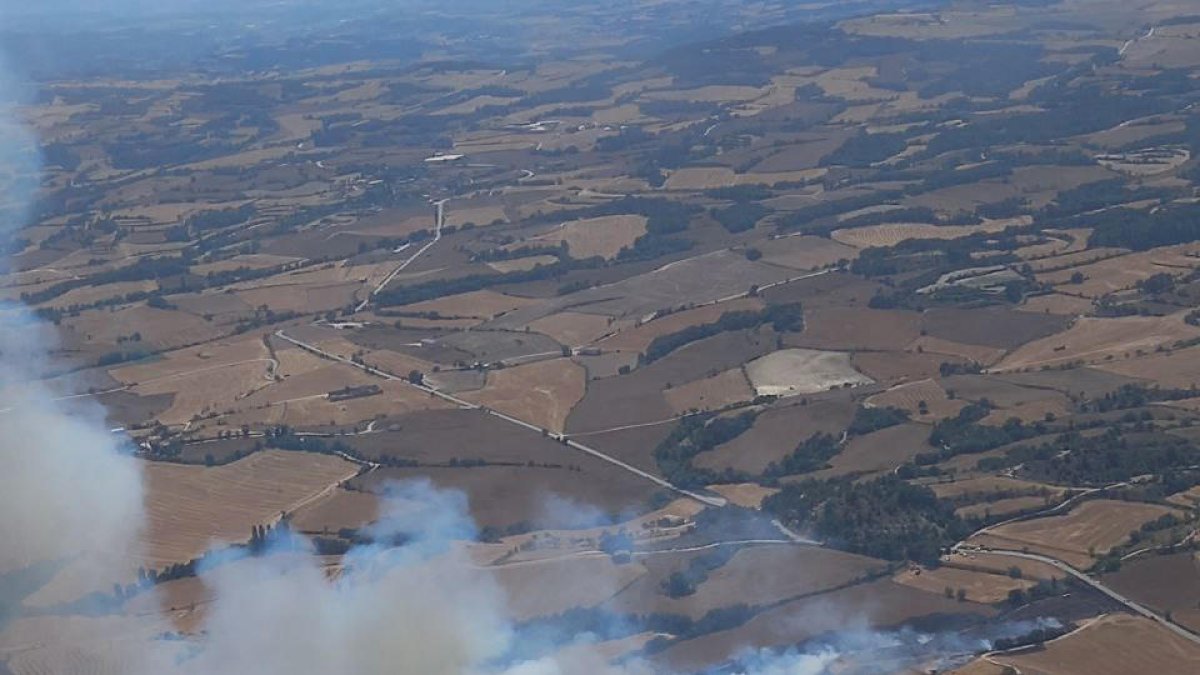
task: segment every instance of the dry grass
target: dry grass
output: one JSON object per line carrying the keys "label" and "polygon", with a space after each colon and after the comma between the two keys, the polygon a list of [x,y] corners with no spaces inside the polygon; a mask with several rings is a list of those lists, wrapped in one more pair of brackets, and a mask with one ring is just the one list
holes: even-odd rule
{"label": "dry grass", "polygon": [[526,271],[531,270],[539,266],[546,266],[551,265],[558,261],[557,257],[546,255],[539,255],[507,260],[488,262],[488,266],[497,271],[502,273],[506,273],[516,271]]}
{"label": "dry grass", "polygon": [[1094,307],[1093,301],[1089,299],[1056,293],[1028,297],[1021,306],[1024,311],[1053,314],[1068,316],[1080,316],[1090,313]]}
{"label": "dry grass", "polygon": [[1006,353],[1004,349],[979,345],[973,345],[956,342],[926,335],[920,337],[904,349],[908,351],[913,351],[928,354],[936,354],[953,356],[985,365],[993,364],[1001,358]]}
{"label": "dry grass", "polygon": [[1200,648],[1147,618],[1123,614],[1111,614],[1098,619],[1082,630],[1045,644],[1045,649],[1028,651],[1017,654],[999,654],[992,657],[995,661],[1009,665],[1028,675],[1126,675],[1130,673],[1153,673],[1157,675],[1189,675],[1200,671]]}
{"label": "dry grass", "polygon": [[842,260],[850,260],[857,257],[858,249],[821,237],[800,236],[796,237],[784,237],[768,240],[756,246],[763,254],[763,261],[799,270],[814,270],[834,264]]}
{"label": "dry grass", "polygon": [[1050,564],[1034,560],[1021,559],[986,552],[963,550],[955,554],[943,556],[942,561],[943,566],[995,574],[1009,574],[1013,568],[1020,570],[1021,578],[1039,580],[1062,579],[1066,577],[1066,573]]}
{"label": "dry grass", "polygon": [[736,176],[732,169],[725,167],[696,167],[679,169],[671,173],[665,184],[666,188],[672,190],[703,190],[731,186],[735,183]]}
{"label": "dry grass", "polygon": [[956,592],[963,591],[967,601],[989,604],[1000,602],[1007,598],[1010,591],[1017,590],[1025,590],[1035,585],[1034,580],[1016,579],[1005,575],[943,567],[935,569],[917,568],[902,571],[893,577],[897,583],[933,593],[940,593],[949,588]]}
{"label": "dry grass", "polygon": [[586,370],[568,359],[554,359],[490,372],[484,389],[462,394],[463,398],[500,411],[554,432],[561,432],[572,408],[583,396],[586,390]]}
{"label": "dry grass", "polygon": [[635,240],[646,232],[646,217],[638,215],[615,215],[567,222],[551,232],[530,239],[541,244],[556,245],[564,241],[572,258],[583,259],[598,256],[607,259],[615,257],[622,248],[632,246]]}
{"label": "dry grass", "polygon": [[759,509],[766,498],[777,493],[780,489],[766,487],[753,483],[740,483],[738,484],[716,485],[709,486],[709,489],[725,498],[732,504],[745,508]]}
{"label": "dry grass", "polygon": [[1200,351],[1193,348],[1146,355],[1097,366],[1097,369],[1131,377],[1149,380],[1169,388],[1180,388],[1185,389],[1200,384],[1200,359],[1196,358]]}
{"label": "dry grass", "polygon": [[995,221],[978,225],[937,225],[921,223],[906,223],[882,224],[850,229],[835,230],[831,235],[834,240],[853,247],[860,248],[893,246],[901,242],[912,239],[935,240],[945,240],[956,239],[980,232],[994,232],[1002,230],[1015,223],[1011,221]]}
{"label": "dry grass", "polygon": [[403,306],[402,310],[408,312],[435,312],[443,316],[454,317],[470,317],[487,320],[516,309],[537,303],[537,301],[508,295],[489,290],[481,290],[462,294],[449,296]]}
{"label": "dry grass", "polygon": [[1158,317],[1080,318],[1069,330],[1024,345],[1002,360],[994,369],[1000,371],[1010,371],[1058,365],[1078,361],[1095,364],[1135,356],[1138,350],[1151,352],[1160,345],[1171,345],[1177,341],[1200,335],[1200,329],[1184,322],[1182,313]]}
{"label": "dry grass", "polygon": [[[872,396],[867,399],[867,404],[880,407],[895,407],[908,411],[914,421],[933,422],[956,415],[966,405],[963,401],[949,399],[946,392],[939,383],[932,379],[927,379],[896,386],[884,392]],[[922,402],[925,406],[925,413],[921,414]]]}
{"label": "dry grass", "polygon": [[871,379],[856,370],[851,363],[848,353],[802,349],[787,349],[774,352],[746,364],[746,372],[758,395],[786,395],[815,393],[845,386],[857,386],[874,383]]}
{"label": "dry grass", "polygon": [[343,528],[360,528],[374,521],[378,516],[379,498],[372,493],[360,492],[339,489],[294,512],[291,522],[293,528],[300,532],[323,533],[336,532]]}
{"label": "dry grass", "polygon": [[[1182,276],[1192,271],[1200,261],[1196,256],[1200,251],[1200,244],[1185,244],[1178,246],[1164,247],[1141,253],[1133,253],[1082,266],[1037,275],[1038,281],[1062,287],[1063,291],[1090,298],[1096,298],[1116,291],[1135,287],[1137,283],[1156,274],[1165,273],[1177,276]],[[1077,273],[1084,274],[1084,281],[1078,285],[1070,283],[1071,276]]]}
{"label": "dry grass", "polygon": [[674,412],[678,414],[693,410],[712,410],[752,399],[755,392],[742,368],[732,368],[716,375],[691,382],[665,391],[664,396]]}
{"label": "dry grass", "polygon": [[569,312],[562,312],[538,319],[527,325],[530,330],[546,335],[562,344],[570,346],[580,346],[589,344],[622,326],[608,316]]}
{"label": "dry grass", "polygon": [[656,337],[673,333],[693,325],[716,322],[725,312],[740,311],[756,311],[762,309],[764,304],[760,298],[741,298],[735,300],[709,305],[694,309],[675,312],[622,331],[613,336],[599,341],[599,345],[606,349],[621,351],[643,352]]}
{"label": "dry grass", "polygon": [[1144,523],[1177,510],[1160,505],[1104,500],[1087,501],[1063,516],[1053,516],[1003,525],[971,538],[971,542],[996,548],[1029,549],[1082,568],[1089,567],[1095,556],[1099,556],[1127,540],[1130,533]]}

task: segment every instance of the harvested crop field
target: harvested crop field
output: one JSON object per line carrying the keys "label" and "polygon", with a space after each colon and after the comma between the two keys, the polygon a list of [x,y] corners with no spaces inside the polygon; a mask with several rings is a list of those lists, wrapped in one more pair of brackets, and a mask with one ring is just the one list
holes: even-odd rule
{"label": "harvested crop field", "polygon": [[[496,581],[507,597],[506,608],[509,616],[519,622],[542,616],[558,614],[571,609],[592,607],[601,604],[646,574],[646,569],[637,563],[617,565],[609,555],[596,557],[551,559],[500,566],[489,570],[489,574]],[[579,583],[581,579],[586,579],[587,583]]]}
{"label": "harvested crop field", "polygon": [[1118,572],[1103,576],[1103,582],[1120,593],[1162,614],[1169,614],[1174,621],[1193,631],[1200,631],[1200,559],[1193,550],[1163,555],[1150,554],[1134,560],[1126,561]]}
{"label": "harvested crop field", "polygon": [[835,399],[811,401],[806,405],[798,404],[771,408],[758,416],[751,428],[736,438],[696,457],[693,463],[697,466],[718,471],[728,468],[758,475],[771,463],[779,461],[793,450],[801,442],[816,433],[841,434],[853,417],[855,408],[847,393],[838,392]]}
{"label": "harvested crop field", "polygon": [[1002,525],[970,539],[971,542],[997,548],[1022,549],[1027,547],[1032,551],[1062,560],[1076,567],[1086,568],[1092,563],[1094,555],[1102,555],[1112,548],[1126,541],[1132,531],[1149,521],[1177,510],[1158,505],[1130,502],[1103,500],[1086,501],[1065,515],[1047,517]]}
{"label": "harvested crop field", "polygon": [[895,407],[907,411],[913,421],[931,422],[954,416],[967,404],[963,401],[950,399],[945,390],[938,382],[932,379],[927,379],[895,386],[886,391],[872,396],[865,401],[869,405],[879,407]]}
{"label": "harvested crop field", "polygon": [[881,310],[852,307],[835,307],[810,309],[806,306],[804,332],[795,336],[790,336],[789,344],[819,349],[854,350],[902,350],[920,336],[922,316],[915,312],[896,310]]}
{"label": "harvested crop field", "polygon": [[830,468],[816,473],[813,477],[820,478],[886,471],[890,471],[910,460],[917,454],[929,451],[928,439],[930,431],[926,425],[909,423],[897,425],[860,436],[853,437],[829,462]]}
{"label": "harvested crop field", "polygon": [[932,353],[881,351],[861,351],[853,354],[851,362],[859,371],[881,383],[894,384],[915,379],[926,379],[939,376],[942,362],[961,362],[958,358]]}
{"label": "harvested crop field", "polygon": [[273,450],[265,450],[228,465],[211,468],[155,463],[145,464],[148,562],[159,567],[174,562],[184,562],[200,555],[214,542],[248,540],[252,525],[274,522],[281,512],[291,512],[328,494],[341,482],[357,474],[358,466],[333,456]]}
{"label": "harvested crop field", "polygon": [[1028,297],[1021,306],[1022,310],[1032,313],[1038,313],[1068,316],[1080,316],[1090,313],[1094,308],[1094,303],[1092,299],[1057,293],[1046,294]]}
{"label": "harvested crop field", "polygon": [[1139,350],[1150,352],[1160,345],[1166,345],[1200,335],[1200,328],[1186,324],[1181,313],[1162,317],[1080,318],[1071,328],[1049,337],[1036,340],[1016,350],[994,367],[999,371],[1011,371],[1051,366],[1078,361],[1101,364],[1112,359],[1129,358]]}
{"label": "harvested crop field", "polygon": [[[1037,281],[1063,287],[1064,291],[1090,298],[1097,298],[1112,292],[1136,286],[1138,282],[1156,274],[1165,273],[1174,276],[1182,276],[1193,270],[1197,264],[1196,254],[1200,249],[1199,244],[1183,244],[1185,245],[1157,248],[1149,251],[1124,255],[1089,264],[1037,275]],[[1083,274],[1085,280],[1078,284],[1070,283],[1071,276],[1077,273]]]}
{"label": "harvested crop field", "polygon": [[1065,317],[1013,310],[1002,307],[966,310],[949,308],[939,308],[926,311],[922,316],[922,327],[928,335],[953,342],[1003,349],[1012,349],[1036,339],[1045,337],[1066,329],[1071,323]]}
{"label": "harvested crop field", "polygon": [[709,573],[707,580],[699,584],[695,593],[681,598],[671,598],[662,594],[660,584],[668,572],[686,568],[685,560],[675,561],[667,554],[653,556],[654,565],[661,568],[660,573],[643,578],[616,596],[610,606],[623,611],[638,613],[652,611],[682,614],[696,620],[709,611],[739,603],[754,605],[766,604],[809,594],[854,581],[882,568],[884,563],[874,559],[827,549],[781,545],[748,546],[738,550],[728,562]]}
{"label": "harvested crop field", "polygon": [[570,433],[588,432],[659,421],[673,417],[674,413],[663,393],[676,386],[709,376],[713,371],[722,372],[770,352],[775,346],[776,336],[772,331],[729,331],[692,343],[626,375],[590,381],[587,394],[571,413],[567,426]]}
{"label": "harvested crop field", "polygon": [[761,298],[740,298],[733,300],[671,313],[632,327],[625,328],[615,335],[600,340],[598,345],[607,350],[643,352],[655,338],[677,332],[691,326],[716,322],[725,312],[742,311],[756,311],[765,307]]}
{"label": "harvested crop field", "polygon": [[713,376],[690,382],[680,386],[673,387],[664,394],[668,403],[677,414],[692,410],[713,410],[744,401],[754,399],[755,393],[743,368],[733,368]]}
{"label": "harvested crop field", "polygon": [[379,500],[374,494],[352,491],[339,488],[323,498],[316,500],[295,512],[290,523],[295,530],[308,533],[335,533],[344,528],[361,528],[373,522],[379,516]]}
{"label": "harvested crop field", "polygon": [[922,568],[904,570],[894,576],[894,580],[898,583],[932,593],[944,592],[947,588],[954,589],[955,593],[963,592],[966,600],[984,604],[991,604],[1004,601],[1012,590],[1027,590],[1036,584],[1033,580],[1016,579],[1006,574],[996,574],[944,567],[934,569]]}
{"label": "harvested crop field", "polygon": [[960,343],[926,335],[919,338],[907,347],[905,351],[915,351],[922,353],[950,356],[983,365],[989,365],[999,360],[1006,353],[1004,349],[979,345]]}
{"label": "harvested crop field", "polygon": [[872,225],[858,228],[833,230],[831,237],[836,241],[856,248],[887,247],[912,239],[933,240],[951,240],[971,235],[980,232],[990,232],[1004,230],[1010,223],[1002,221],[997,221],[993,223],[980,225],[937,225],[925,223],[901,223]]}
{"label": "harvested crop field", "polygon": [[816,270],[837,263],[842,260],[852,260],[858,255],[858,249],[822,237],[804,236],[772,238],[756,246],[762,252],[764,261],[798,270]]}
{"label": "harvested crop field", "polygon": [[725,167],[694,167],[679,169],[671,173],[665,184],[666,188],[672,190],[703,190],[734,185],[736,175],[732,169]]}
{"label": "harvested crop field", "polygon": [[979,572],[995,574],[1009,574],[1013,568],[1019,569],[1023,578],[1037,580],[1064,579],[1067,573],[1049,564],[1034,560],[1022,559],[997,554],[971,550],[961,550],[956,553],[943,556],[941,560],[943,566]]}
{"label": "harvested crop field", "polygon": [[[563,519],[579,516],[561,511],[562,498],[566,499],[578,509],[596,509],[603,514],[630,514],[649,509],[649,499],[659,489],[654,484],[600,460],[563,448],[560,455],[564,468],[551,468],[495,465],[465,468],[437,467],[405,468],[383,468],[351,483],[374,492],[397,480],[428,479],[439,488],[460,490],[468,496],[470,515],[479,527],[491,526],[503,528],[527,522],[536,529],[554,528],[570,524]],[[580,467],[576,471],[567,466]]]}
{"label": "harvested crop field", "polygon": [[1185,389],[1200,384],[1200,348],[1181,349],[1097,365],[1096,369],[1130,377],[1134,377],[1152,381],[1164,387]]}
{"label": "harvested crop field", "polygon": [[1082,630],[1046,644],[1044,649],[1012,654],[998,654],[992,657],[997,662],[1012,666],[1029,675],[1127,675],[1131,673],[1153,673],[1157,675],[1189,675],[1200,670],[1200,647],[1178,636],[1149,619],[1123,614],[1112,614],[1100,618]]}
{"label": "harvested crop field", "polygon": [[484,320],[489,320],[497,316],[537,302],[536,300],[507,295],[492,290],[481,290],[462,294],[449,296],[403,306],[399,311],[418,313],[434,313],[447,317],[469,317]]}
{"label": "harvested crop field", "polygon": [[584,368],[567,359],[552,359],[531,364],[491,371],[487,375],[487,383],[482,389],[463,394],[464,399],[492,408],[551,431],[561,432],[572,408],[584,395],[586,388],[586,374]]}
{"label": "harvested crop field", "polygon": [[577,259],[584,259],[598,256],[607,259],[615,257],[622,249],[633,245],[636,239],[646,233],[647,217],[638,215],[616,215],[566,222],[551,232],[534,237],[528,241],[542,245],[557,245],[565,242],[570,256]]}
{"label": "harvested crop field", "polygon": [[576,347],[589,344],[605,335],[618,329],[622,326],[606,316],[566,311],[541,318],[528,324],[529,330],[546,335],[561,344]]}
{"label": "harvested crop field", "polygon": [[842,629],[850,623],[875,627],[894,627],[917,618],[932,615],[964,615],[989,616],[995,613],[994,609],[974,603],[962,603],[944,597],[944,593],[930,593],[883,579],[804,599],[798,599],[762,613],[737,628],[716,632],[675,645],[658,657],[667,666],[683,671],[703,669],[708,664],[722,662],[748,649],[789,646],[817,636]]}
{"label": "harvested crop field", "polygon": [[848,353],[822,351],[806,349],[787,349],[774,352],[748,363],[744,369],[757,394],[780,396],[815,393],[841,387],[850,387],[871,384],[873,380],[854,369]]}

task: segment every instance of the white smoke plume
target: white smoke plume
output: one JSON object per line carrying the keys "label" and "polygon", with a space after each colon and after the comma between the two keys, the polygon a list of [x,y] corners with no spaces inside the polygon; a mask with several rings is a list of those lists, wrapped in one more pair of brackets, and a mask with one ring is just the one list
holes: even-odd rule
{"label": "white smoke plume", "polygon": [[[141,479],[134,460],[120,451],[120,439],[107,432],[102,410],[81,400],[59,400],[39,381],[46,373],[49,352],[55,343],[53,330],[38,321],[24,308],[9,304],[0,307],[0,514],[0,574],[43,559],[65,561],[88,550],[129,554],[142,520]],[[0,246],[6,246],[27,215],[37,184],[38,156],[36,141],[18,119],[18,87],[5,76],[9,71],[0,60]]]}

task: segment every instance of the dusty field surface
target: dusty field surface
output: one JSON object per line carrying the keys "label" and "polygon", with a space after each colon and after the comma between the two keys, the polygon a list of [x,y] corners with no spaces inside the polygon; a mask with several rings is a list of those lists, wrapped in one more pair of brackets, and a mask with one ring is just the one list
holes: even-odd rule
{"label": "dusty field surface", "polygon": [[617,334],[599,341],[597,345],[607,350],[643,352],[656,337],[677,332],[691,326],[715,322],[726,312],[741,311],[756,311],[765,307],[761,298],[742,298],[688,310],[671,313],[633,327],[623,329]]}
{"label": "dusty field surface", "polygon": [[898,310],[880,310],[850,307],[810,308],[806,307],[804,332],[789,338],[794,345],[822,349],[851,350],[889,350],[900,351],[920,336],[921,315],[914,312]]}
{"label": "dusty field surface", "polygon": [[[510,616],[518,621],[556,614],[575,608],[586,608],[602,604],[646,574],[645,568],[636,563],[617,565],[610,556],[516,563],[490,569],[489,574],[495,579],[507,598],[506,606]],[[578,583],[585,578],[587,583]]]}
{"label": "dusty field surface", "polygon": [[[1200,244],[1185,244],[1178,246],[1164,247],[1141,253],[1133,253],[1090,264],[1037,275],[1037,281],[1059,286],[1062,291],[1091,298],[1096,298],[1112,292],[1136,286],[1138,282],[1156,274],[1165,273],[1177,276],[1185,275],[1196,267],[1199,262],[1195,256],[1200,250]],[[1070,283],[1071,276],[1077,272],[1084,274],[1084,281],[1078,285]]]}
{"label": "dusty field surface", "polygon": [[838,393],[838,399],[813,401],[805,405],[794,405],[768,410],[759,416],[750,429],[733,440],[695,458],[694,465],[719,471],[727,467],[755,474],[761,473],[770,463],[779,461],[793,450],[801,442],[816,433],[841,434],[854,416],[854,405],[849,400],[848,394]]}
{"label": "dusty field surface", "polygon": [[770,239],[756,246],[763,254],[763,260],[773,264],[789,267],[798,270],[815,270],[834,264],[842,260],[851,260],[857,256],[858,249],[822,237],[797,236]]}
{"label": "dusty field surface", "polygon": [[145,346],[163,350],[168,350],[188,345],[206,342],[222,337],[225,331],[200,317],[174,311],[154,309],[144,305],[134,305],[112,311],[104,310],[93,310],[85,311],[64,329],[63,343],[77,345],[86,350],[109,351],[109,346],[117,344],[118,338],[127,336],[136,331],[140,333]]}
{"label": "dusty field surface", "polygon": [[724,497],[734,504],[746,508],[759,509],[766,498],[778,492],[778,488],[769,488],[753,483],[732,484],[708,486],[710,490]]}
{"label": "dusty field surface", "polygon": [[909,223],[881,224],[849,229],[839,229],[832,232],[831,236],[836,241],[859,249],[873,247],[888,247],[911,239],[934,240],[951,240],[982,232],[1001,231],[1011,224],[1002,220],[990,224],[974,225],[937,225],[925,223]]}
{"label": "dusty field surface", "polygon": [[1033,340],[1051,335],[1068,327],[1071,321],[1062,317],[1012,310],[1002,307],[968,310],[941,308],[928,310],[922,316],[922,327],[930,336],[954,342],[1004,349],[1012,349]]}
{"label": "dusty field surface", "polygon": [[1164,387],[1185,389],[1200,383],[1200,350],[1192,348],[1161,353],[1155,353],[1140,357],[1096,365],[1097,369],[1130,377],[1135,377],[1153,381]]}
{"label": "dusty field surface", "polygon": [[1120,571],[1105,576],[1102,581],[1120,593],[1160,613],[1169,613],[1174,621],[1193,631],[1200,630],[1200,559],[1193,550],[1165,555],[1149,555],[1125,562]]}
{"label": "dusty field surface", "polygon": [[378,517],[379,501],[374,494],[337,489],[325,497],[314,501],[294,513],[291,521],[293,528],[301,532],[316,533],[335,533],[344,528],[360,528],[372,522]]}
{"label": "dusty field surface", "polygon": [[1051,293],[1027,298],[1020,307],[1027,312],[1070,316],[1078,316],[1090,313],[1094,308],[1093,300],[1059,293]]}
{"label": "dusty field surface", "polygon": [[[566,464],[578,466],[580,470],[516,466],[489,466],[469,468],[432,467],[412,468],[386,468],[373,472],[362,479],[355,479],[352,484],[371,491],[382,490],[390,481],[426,478],[439,488],[460,490],[468,496],[470,515],[479,527],[493,526],[501,529],[527,521],[537,529],[568,526],[581,514],[633,514],[648,508],[648,501],[658,488],[654,484],[607,463],[564,448],[560,459]],[[560,507],[563,502],[575,505],[567,513]]]}
{"label": "dusty field surface", "polygon": [[1152,352],[1158,345],[1168,345],[1200,334],[1200,329],[1184,323],[1182,313],[1163,317],[1080,318],[1071,328],[1053,336],[1036,340],[1016,350],[994,367],[998,371],[1010,371],[1039,368],[1077,361],[1095,364],[1136,355],[1136,351]]}
{"label": "dusty field surface", "polygon": [[927,379],[939,376],[941,364],[945,362],[961,362],[965,359],[942,354],[901,351],[866,351],[853,353],[851,362],[859,371],[882,383],[894,384],[917,379]]}
{"label": "dusty field surface", "polygon": [[831,550],[804,547],[763,545],[743,548],[725,565],[709,573],[708,579],[698,586],[696,593],[682,598],[671,598],[663,594],[658,584],[673,571],[686,568],[685,560],[673,561],[666,554],[652,558],[659,573],[642,579],[616,596],[610,605],[620,610],[636,612],[656,611],[681,614],[697,619],[709,611],[741,602],[752,605],[766,604],[819,591],[850,582],[882,567],[882,562],[873,559]]}
{"label": "dusty field surface", "polygon": [[[960,400],[951,400],[942,386],[934,380],[928,379],[899,385],[881,393],[873,395],[865,401],[870,405],[881,407],[896,407],[909,412],[912,420],[922,422],[932,422],[957,415],[966,403]],[[921,413],[923,401],[925,412]]]}
{"label": "dusty field surface", "polygon": [[156,566],[189,560],[203,552],[209,545],[222,541],[242,541],[248,539],[252,525],[273,522],[281,512],[290,512],[323,498],[340,482],[355,475],[359,467],[337,457],[272,450],[266,450],[225,466],[209,468],[150,463],[145,466],[148,561]]}
{"label": "dusty field surface", "polygon": [[997,662],[1012,666],[1029,675],[1125,675],[1129,673],[1154,673],[1158,675],[1183,675],[1197,672],[1200,667],[1200,648],[1148,619],[1124,614],[1112,614],[1099,619],[1083,630],[1046,644],[1046,649],[1010,655],[1002,654],[991,657]]}
{"label": "dusty field surface", "polygon": [[[152,651],[169,654],[169,648],[154,645],[154,638],[162,632],[160,623],[145,617],[120,615],[88,617],[76,616],[48,616],[20,619],[7,625],[0,635],[0,656],[7,660],[7,669],[14,675],[126,675],[137,668],[128,658],[149,643]],[[181,675],[177,670],[163,675]]]}
{"label": "dusty field surface", "polygon": [[1032,496],[1001,499],[990,502],[969,505],[955,510],[958,516],[968,519],[1015,515],[1025,512],[1047,508],[1053,505],[1053,501],[1044,497]]}
{"label": "dusty field surface", "polygon": [[692,410],[716,410],[735,403],[752,400],[756,394],[743,368],[733,368],[713,376],[694,381],[672,388],[664,393],[667,402],[677,414]]}
{"label": "dusty field surface", "polygon": [[1094,398],[1116,390],[1124,385],[1144,382],[1144,380],[1119,375],[1094,368],[1085,367],[1066,370],[1035,371],[1024,373],[1008,373],[997,375],[998,379],[1025,386],[1050,388],[1065,393],[1080,393],[1084,396]]}
{"label": "dusty field surface", "polygon": [[531,256],[509,260],[502,260],[487,262],[488,266],[497,271],[502,273],[506,273],[516,271],[528,271],[540,266],[552,265],[559,259],[554,256],[545,255],[543,256]]}
{"label": "dusty field surface", "polygon": [[647,217],[636,215],[617,215],[567,222],[549,233],[532,238],[528,241],[544,245],[556,245],[562,242],[566,242],[571,258],[584,259],[597,256],[607,259],[615,257],[621,249],[632,245],[637,238],[645,234]]}
{"label": "dusty field surface", "polygon": [[608,317],[567,311],[555,314],[536,320],[528,324],[529,329],[547,336],[562,344],[574,347],[590,344],[608,333],[618,330],[621,326]]}
{"label": "dusty field surface", "polygon": [[667,665],[679,669],[702,669],[707,664],[722,662],[743,650],[788,645],[842,628],[852,621],[875,627],[895,626],[911,619],[934,614],[953,615],[992,615],[996,610],[974,603],[962,603],[944,597],[943,593],[930,593],[885,579],[806,599],[799,599],[763,613],[737,628],[713,633],[672,647],[658,658]]}
{"label": "dusty field surface", "polygon": [[948,482],[935,482],[927,485],[940,498],[951,498],[965,495],[984,498],[998,496],[1001,492],[1019,490],[1023,491],[1040,490],[1046,490],[1053,494],[1060,494],[1064,489],[1054,486],[1049,486],[1039,483],[1011,478],[1004,476],[984,476]]}
{"label": "dusty field surface", "polygon": [[928,443],[929,427],[919,424],[901,424],[853,438],[843,447],[842,451],[830,460],[830,468],[816,473],[812,477],[819,478],[893,470],[916,455],[930,450]]}
{"label": "dusty field surface", "polygon": [[851,363],[849,354],[805,349],[787,349],[774,352],[748,363],[744,369],[757,394],[781,396],[815,393],[845,386],[853,387],[870,384],[874,381],[857,371]]}
{"label": "dusty field surface", "polygon": [[974,345],[956,342],[926,335],[919,338],[906,347],[906,351],[916,351],[920,353],[951,356],[967,361],[987,365],[995,363],[1006,353],[1004,349],[979,345]]}
{"label": "dusty field surface", "polygon": [[690,344],[661,359],[628,374],[589,382],[587,394],[571,413],[567,426],[570,433],[589,432],[660,421],[675,416],[663,393],[678,385],[707,377],[712,373],[728,370],[772,351],[776,343],[776,334],[767,330],[727,332]]}
{"label": "dusty field surface", "polygon": [[1033,560],[1025,560],[999,555],[976,551],[962,551],[957,554],[943,556],[942,561],[944,566],[973,571],[994,574],[1007,574],[1014,566],[1021,571],[1022,578],[1038,580],[1062,579],[1066,577],[1066,573],[1051,565]]}
{"label": "dusty field surface", "polygon": [[586,375],[584,368],[567,359],[554,359],[488,372],[486,385],[480,390],[462,394],[464,399],[495,409],[554,432],[561,432],[572,407],[585,395]]}
{"label": "dusty field surface", "polygon": [[949,392],[953,392],[957,398],[978,402],[985,399],[996,407],[983,421],[989,424],[1001,424],[1014,417],[1030,422],[1041,420],[1049,413],[1058,418],[1073,410],[1073,404],[1067,396],[1058,391],[1022,386],[988,375],[960,375],[944,378],[940,384]]}
{"label": "dusty field surface", "polygon": [[1104,500],[1096,500],[1083,503],[1065,515],[1048,517],[1003,525],[971,539],[972,542],[994,547],[1020,549],[1025,547],[1082,568],[1088,567],[1093,560],[1093,555],[1101,555],[1127,540],[1130,533],[1144,523],[1166,514],[1173,513],[1174,509],[1157,505]]}
{"label": "dusty field surface", "polygon": [[734,185],[736,175],[732,169],[724,167],[698,167],[679,169],[671,173],[664,187],[671,190],[703,190]]}
{"label": "dusty field surface", "polygon": [[934,569],[920,568],[903,570],[892,578],[898,583],[932,593],[944,592],[946,588],[952,588],[956,594],[960,589],[965,592],[965,599],[971,602],[990,604],[1004,601],[1011,590],[1025,590],[1035,585],[1035,581],[1023,579],[1015,579],[1007,575],[985,573],[945,567]]}
{"label": "dusty field surface", "polygon": [[491,290],[481,290],[403,306],[401,311],[412,312],[428,312],[450,317],[469,317],[485,320],[537,302],[529,299],[506,295]]}

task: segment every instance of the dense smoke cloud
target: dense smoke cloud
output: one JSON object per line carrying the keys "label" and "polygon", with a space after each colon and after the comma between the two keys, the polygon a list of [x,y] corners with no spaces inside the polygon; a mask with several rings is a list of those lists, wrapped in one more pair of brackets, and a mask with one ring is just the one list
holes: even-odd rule
{"label": "dense smoke cloud", "polygon": [[[36,320],[22,306],[0,305],[0,514],[0,573],[40,560],[64,560],[88,551],[130,552],[142,519],[141,478],[133,459],[120,451],[120,440],[107,431],[102,410],[83,401],[59,401],[39,382],[46,372],[51,347],[55,344],[53,330]],[[36,141],[20,122],[17,105],[22,93],[0,61],[0,246],[6,247],[27,216],[37,186],[38,156]]]}

